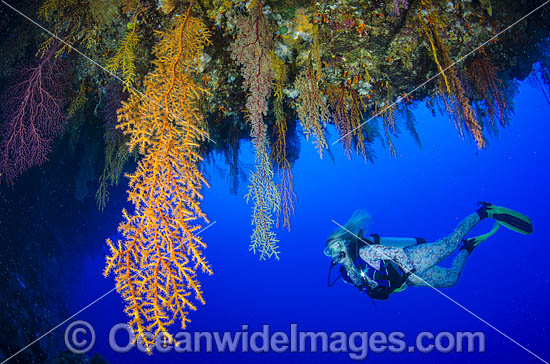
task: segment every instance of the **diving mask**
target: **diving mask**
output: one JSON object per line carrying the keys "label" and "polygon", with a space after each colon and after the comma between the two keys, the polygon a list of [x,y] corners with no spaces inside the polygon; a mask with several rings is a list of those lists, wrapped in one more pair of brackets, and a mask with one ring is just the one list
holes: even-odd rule
{"label": "diving mask", "polygon": [[345,255],[344,251],[345,247],[345,241],[343,240],[334,240],[327,245],[324,250],[324,254],[328,257],[332,258],[336,258],[343,254]]}

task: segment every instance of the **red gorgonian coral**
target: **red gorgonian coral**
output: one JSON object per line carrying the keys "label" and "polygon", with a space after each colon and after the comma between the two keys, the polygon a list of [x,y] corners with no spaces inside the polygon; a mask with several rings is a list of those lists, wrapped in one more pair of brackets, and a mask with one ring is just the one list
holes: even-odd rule
{"label": "red gorgonian coral", "polygon": [[56,47],[52,48],[34,67],[30,66],[21,69],[11,87],[6,90],[2,98],[2,117],[0,147],[0,179],[11,185],[17,177],[30,168],[40,165],[46,161],[53,140],[62,130],[66,120],[64,112],[65,101],[65,82],[63,60],[56,58]]}

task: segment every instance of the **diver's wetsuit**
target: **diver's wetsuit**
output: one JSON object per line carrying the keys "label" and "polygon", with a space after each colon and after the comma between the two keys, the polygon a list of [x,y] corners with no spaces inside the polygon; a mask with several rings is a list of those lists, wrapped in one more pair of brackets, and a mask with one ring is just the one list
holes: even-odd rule
{"label": "diver's wetsuit", "polygon": [[[463,220],[449,236],[434,242],[400,248],[371,244],[364,245],[359,250],[359,259],[353,262],[347,257],[342,263],[343,269],[340,270],[345,281],[361,288],[365,288],[368,293],[377,287],[382,285],[387,286],[392,284],[386,279],[378,280],[376,274],[382,267],[386,273],[389,264],[392,272],[396,270],[406,279],[406,283],[402,285],[400,291],[408,286],[417,286],[449,287],[456,285],[469,254],[468,250],[460,250],[458,254],[453,261],[451,268],[445,268],[437,265],[458,249],[459,245],[465,237],[481,219],[479,213],[473,213]],[[392,275],[399,283],[399,276],[394,273]]]}
{"label": "diver's wetsuit", "polygon": [[404,251],[407,256],[412,262],[417,271],[416,275],[410,275],[407,283],[413,286],[421,286],[448,287],[454,286],[457,282],[468,258],[470,254],[467,250],[463,249],[459,251],[452,263],[450,268],[441,267],[437,265],[448,257],[458,249],[459,245],[470,231],[482,220],[477,212],[470,215],[463,220],[449,236],[432,243],[419,245],[405,248]]}

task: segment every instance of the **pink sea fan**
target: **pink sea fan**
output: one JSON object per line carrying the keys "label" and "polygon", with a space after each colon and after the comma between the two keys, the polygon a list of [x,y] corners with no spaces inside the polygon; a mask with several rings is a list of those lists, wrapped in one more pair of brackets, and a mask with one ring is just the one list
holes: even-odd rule
{"label": "pink sea fan", "polygon": [[30,168],[40,165],[46,161],[53,139],[60,134],[65,124],[64,106],[66,102],[65,97],[65,89],[66,83],[64,62],[56,57],[55,53],[56,49],[52,48],[36,65],[23,68],[19,71],[13,84],[5,92],[2,97],[2,117],[0,143],[0,180],[12,184],[17,177]]}
{"label": "pink sea fan", "polygon": [[407,0],[393,0],[395,11],[395,13],[398,17],[400,14],[399,2],[406,10],[408,8],[408,4]]}

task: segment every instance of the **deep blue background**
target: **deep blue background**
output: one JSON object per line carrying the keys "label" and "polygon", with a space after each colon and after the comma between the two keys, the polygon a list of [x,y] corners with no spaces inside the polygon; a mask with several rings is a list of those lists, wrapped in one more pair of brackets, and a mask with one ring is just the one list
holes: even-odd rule
{"label": "deep blue background", "polygon": [[[251,207],[245,203],[246,182],[241,185],[238,196],[229,194],[225,176],[219,173],[220,162],[208,168],[212,187],[205,191],[204,209],[216,224],[202,234],[208,245],[207,256],[216,274],[202,278],[207,305],[191,314],[190,330],[235,331],[248,323],[251,331],[260,330],[263,323],[288,332],[291,323],[297,323],[302,331],[405,331],[410,344],[421,331],[484,331],[488,350],[482,354],[390,354],[369,354],[367,360],[372,363],[434,363],[443,361],[467,363],[538,362],[535,358],[431,288],[412,288],[374,306],[367,297],[341,282],[331,289],[326,285],[329,260],[322,254],[325,238],[336,227],[331,219],[344,224],[355,208],[366,208],[375,220],[372,230],[384,236],[422,236],[432,241],[450,232],[461,219],[475,210],[477,201],[484,200],[516,209],[529,215],[534,220],[535,234],[526,237],[504,229],[477,249],[469,260],[458,285],[443,292],[543,358],[550,360],[549,278],[550,274],[548,238],[550,234],[549,164],[550,108],[541,92],[524,82],[515,101],[515,113],[511,125],[492,138],[486,150],[478,151],[473,143],[460,139],[454,126],[443,115],[435,118],[422,106],[415,112],[424,149],[419,149],[410,136],[404,134],[396,141],[398,156],[393,159],[382,146],[377,147],[378,160],[368,166],[359,158],[347,159],[339,146],[333,148],[335,164],[327,157],[321,161],[310,143],[303,140],[300,157],[294,166],[295,190],[298,196],[297,213],[292,220],[292,232],[278,231],[282,253],[280,261],[261,262],[248,251]],[[95,350],[114,363],[141,362],[211,362],[268,363],[349,362],[347,354],[159,354],[149,357],[135,351],[125,355],[114,354],[107,345],[107,333],[113,324],[126,321],[120,296],[114,292],[77,317],[93,324],[98,335]],[[114,235],[118,222],[99,217],[96,223],[104,226],[104,236],[87,235],[91,245],[97,245],[95,252],[82,257],[81,268],[66,282],[69,308],[75,312],[113,287],[113,279],[100,276],[104,265],[103,238]],[[249,144],[241,157],[246,166],[253,162]],[[492,226],[487,221],[475,231],[484,232]],[[63,327],[53,335],[62,342]]]}

